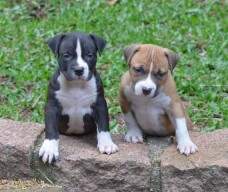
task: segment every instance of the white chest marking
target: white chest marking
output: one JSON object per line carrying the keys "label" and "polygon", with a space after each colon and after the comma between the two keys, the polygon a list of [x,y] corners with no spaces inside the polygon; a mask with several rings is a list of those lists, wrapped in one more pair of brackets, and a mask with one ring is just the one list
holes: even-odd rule
{"label": "white chest marking", "polygon": [[134,91],[129,87],[126,87],[125,92],[125,94],[132,104],[132,109],[136,118],[137,121],[142,129],[148,134],[154,134],[161,135],[166,133],[166,129],[165,128],[161,123],[160,119],[160,115],[165,114],[165,112],[169,105],[171,100],[171,98],[163,93],[163,92],[159,93],[159,95],[154,98],[139,96],[135,95]]}
{"label": "white chest marking", "polygon": [[58,78],[58,82],[60,83],[60,88],[61,89],[56,92],[56,96],[62,107],[62,114],[65,115],[63,114],[69,115],[69,120],[67,133],[70,134],[72,133],[79,134],[84,132],[84,127],[83,116],[86,114],[91,114],[92,112],[91,105],[96,102],[97,94],[96,81],[94,76],[88,81],[82,81],[78,80],[72,81],[71,82],[67,81],[62,73]]}
{"label": "white chest marking", "polygon": [[134,90],[136,95],[141,96],[139,95],[143,95],[143,89],[151,89],[151,91],[149,95],[152,96],[154,95],[157,87],[155,83],[152,79],[151,74],[153,69],[154,61],[154,50],[153,48],[151,58],[151,62],[149,71],[148,75],[146,79],[143,79],[139,81],[135,84]]}

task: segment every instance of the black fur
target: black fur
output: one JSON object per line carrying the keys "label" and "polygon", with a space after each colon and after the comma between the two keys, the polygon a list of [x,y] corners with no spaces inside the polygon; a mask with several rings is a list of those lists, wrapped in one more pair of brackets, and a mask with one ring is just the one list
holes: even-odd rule
{"label": "black fur", "polygon": [[98,126],[99,131],[105,131],[109,130],[109,119],[107,105],[106,101],[104,97],[104,92],[102,82],[98,73],[96,71],[95,74],[96,82],[98,94],[96,102],[92,107],[93,109],[93,115]]}
{"label": "black fur", "polygon": [[[96,123],[98,126],[98,131],[109,131],[109,126],[108,111],[106,102],[104,96],[103,86],[99,75],[96,71],[97,52],[101,53],[104,48],[105,44],[105,40],[101,38],[94,35],[88,35],[81,33],[69,33],[65,34],[58,35],[48,41],[48,45],[55,55],[58,61],[59,66],[49,83],[48,94],[47,102],[45,108],[45,131],[47,139],[59,139],[59,132],[64,134],[68,128],[67,124],[69,121],[68,115],[62,115],[62,107],[55,94],[60,88],[60,86],[57,79],[62,72],[68,81],[76,80],[69,74],[72,66],[77,65],[75,58],[77,57],[75,50],[77,38],[79,37],[81,42],[82,47],[82,56],[84,60],[88,63],[89,69],[89,76],[86,80],[90,80],[94,76],[96,80],[97,91],[97,95],[96,102],[91,106],[92,110],[92,114],[85,114],[83,118],[84,123],[85,133],[97,130]],[[67,52],[71,53],[72,59],[64,59],[63,55]],[[90,57],[88,57],[87,53],[91,53]]]}

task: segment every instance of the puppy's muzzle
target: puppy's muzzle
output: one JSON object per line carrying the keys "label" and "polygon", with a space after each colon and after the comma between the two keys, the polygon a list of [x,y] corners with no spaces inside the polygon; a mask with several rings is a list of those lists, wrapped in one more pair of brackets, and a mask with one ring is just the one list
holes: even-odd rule
{"label": "puppy's muzzle", "polygon": [[77,76],[82,76],[84,72],[84,67],[75,67],[74,72]]}
{"label": "puppy's muzzle", "polygon": [[150,94],[152,90],[152,88],[143,87],[142,90],[143,94],[146,96]]}

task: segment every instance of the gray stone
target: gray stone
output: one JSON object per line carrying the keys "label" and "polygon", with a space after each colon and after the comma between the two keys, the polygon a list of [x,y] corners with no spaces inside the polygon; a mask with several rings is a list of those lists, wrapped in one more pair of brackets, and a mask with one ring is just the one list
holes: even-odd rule
{"label": "gray stone", "polygon": [[44,165],[41,161],[39,161],[37,157],[39,146],[34,153],[32,169],[33,168],[35,177],[41,178],[50,183],[54,183],[63,186],[65,191],[79,191],[88,192],[92,191],[107,192],[140,192],[149,191],[150,179],[150,160],[148,154],[148,146],[144,144],[128,144],[123,141],[122,136],[117,135],[113,136],[114,141],[118,144],[120,150],[118,153],[110,155],[100,154],[96,147],[96,139],[95,135],[90,135],[86,136],[75,137],[71,136],[60,136],[60,152],[61,160],[53,166]]}
{"label": "gray stone", "polygon": [[30,154],[36,140],[43,130],[43,128],[41,125],[32,123],[22,123],[10,120],[0,119],[0,179],[19,179],[32,177],[32,173],[30,169]]}
{"label": "gray stone", "polygon": [[201,192],[207,191],[220,192],[224,192],[228,190],[228,129],[224,129],[208,133],[201,133],[195,132],[191,133],[192,140],[199,146],[199,152],[195,154],[191,155],[187,157],[178,153],[176,149],[176,145],[172,145],[165,149],[163,153],[160,158],[161,160],[161,173],[162,191],[169,192],[186,192],[190,191]]}
{"label": "gray stone", "polygon": [[[44,138],[43,129],[43,125],[31,123],[22,123],[9,120],[0,119],[0,179],[25,179],[34,177],[43,180],[52,185],[62,186],[62,188],[51,188],[46,191],[59,191],[88,192],[92,191],[107,192],[142,192],[146,191],[159,192],[183,192],[194,191],[199,192],[208,191],[223,192],[228,190],[228,129],[219,130],[209,133],[190,132],[192,139],[199,147],[199,152],[189,156],[180,155],[176,149],[176,145],[171,138],[147,138],[147,144],[133,144],[125,143],[121,135],[117,135],[113,136],[114,142],[118,144],[120,150],[117,154],[108,155],[100,154],[96,148],[96,135],[78,136],[60,136],[60,154],[61,160],[52,165],[45,165],[38,159],[38,150]],[[31,191],[40,191],[39,185],[37,189],[31,189]],[[40,190],[45,191],[46,189]]]}

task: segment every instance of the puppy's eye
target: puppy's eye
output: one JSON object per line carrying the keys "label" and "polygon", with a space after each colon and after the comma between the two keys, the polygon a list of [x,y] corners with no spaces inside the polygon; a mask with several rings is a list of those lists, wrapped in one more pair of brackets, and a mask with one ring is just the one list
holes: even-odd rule
{"label": "puppy's eye", "polygon": [[133,69],[136,73],[145,74],[145,71],[143,67],[141,66],[139,67],[133,67]]}
{"label": "puppy's eye", "polygon": [[72,55],[68,53],[64,53],[63,55],[64,59],[68,60],[72,58]]}
{"label": "puppy's eye", "polygon": [[91,57],[92,59],[94,55],[92,53],[88,53],[87,56],[87,57],[91,59]]}
{"label": "puppy's eye", "polygon": [[168,72],[164,72],[159,71],[153,75],[158,79],[162,79],[167,73]]}

